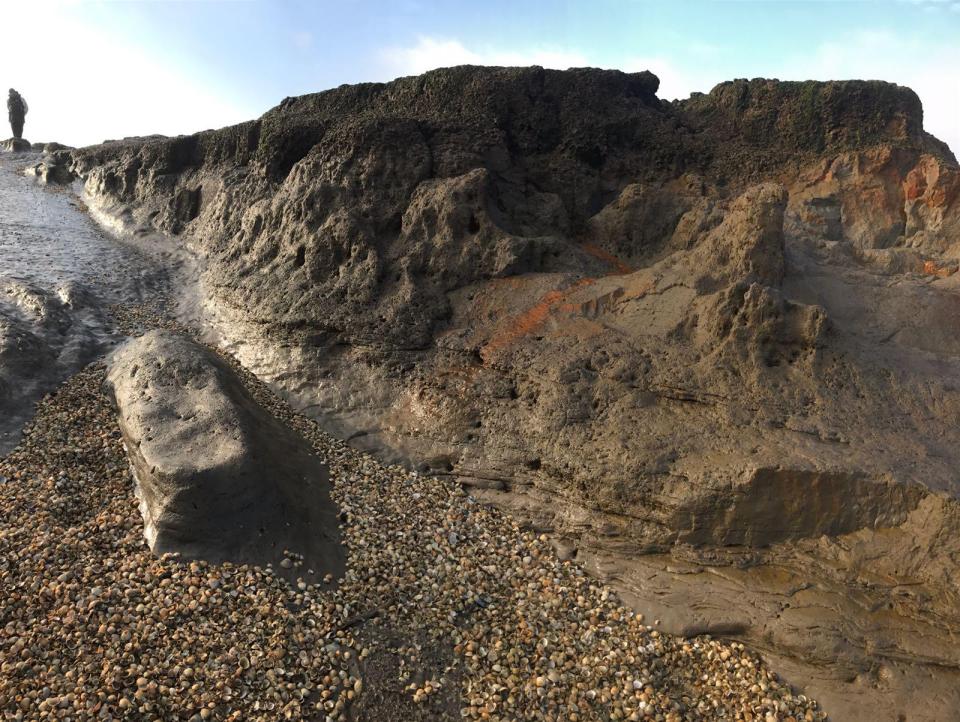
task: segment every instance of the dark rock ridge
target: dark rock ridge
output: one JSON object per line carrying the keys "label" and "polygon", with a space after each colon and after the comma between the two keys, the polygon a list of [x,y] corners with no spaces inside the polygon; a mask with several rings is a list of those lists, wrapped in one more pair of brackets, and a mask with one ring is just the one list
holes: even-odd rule
{"label": "dark rock ridge", "polygon": [[0,142],[0,150],[17,153],[28,152],[32,149],[31,143],[27,140],[20,138],[11,138]]}
{"label": "dark rock ridge", "polygon": [[112,358],[108,378],[118,406],[121,429],[135,475],[148,544],[155,553],[176,552],[189,558],[271,565],[281,574],[290,566],[288,555],[300,555],[304,567],[295,574],[342,575],[346,555],[340,544],[337,512],[331,499],[328,470],[307,444],[255,402],[232,370],[213,353],[188,338],[171,332],[153,331],[127,343]]}
{"label": "dark rock ridge", "polygon": [[960,254],[960,172],[948,147],[923,131],[921,103],[911,90],[880,82],[732,81],[678,103],[659,100],[655,76],[607,71],[460,67],[286,100],[257,121],[187,137],[117,142],[71,152],[68,171],[84,179],[91,200],[141,235],[162,230],[199,254],[212,319],[245,362],[353,442],[452,476],[546,530],[649,609],[682,588],[690,603],[687,618],[673,602],[662,616],[676,628],[734,632],[797,663],[795,674],[842,720],[912,709],[909,719],[935,719],[958,707],[960,646],[949,642],[960,629],[960,601],[953,583],[960,546],[957,469],[960,464],[960,318],[956,270]]}

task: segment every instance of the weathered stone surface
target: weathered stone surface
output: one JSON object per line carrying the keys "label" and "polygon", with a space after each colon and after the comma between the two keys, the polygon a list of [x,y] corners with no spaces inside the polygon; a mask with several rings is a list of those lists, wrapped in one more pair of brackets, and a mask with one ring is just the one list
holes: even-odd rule
{"label": "weathered stone surface", "polygon": [[156,330],[127,343],[113,357],[108,378],[116,398],[128,453],[136,476],[147,541],[154,553],[174,552],[215,562],[273,564],[280,573],[287,573],[286,552],[302,555],[304,565],[321,574],[341,574],[345,555],[340,545],[337,513],[330,498],[327,468],[302,439],[263,410],[250,396],[232,370],[214,354],[186,337]]}
{"label": "weathered stone surface", "polygon": [[[881,717],[905,700],[932,719],[954,707],[951,672],[960,662],[950,644],[927,656],[915,641],[960,631],[960,603],[948,577],[953,574],[960,458],[960,329],[957,311],[960,207],[957,163],[947,147],[923,131],[921,103],[910,89],[877,82],[799,83],[737,80],[682,102],[662,103],[648,77],[596,70],[455,68],[384,84],[353,86],[285,101],[255,122],[190,137],[117,143],[75,151],[70,157],[93,202],[122,216],[131,231],[161,230],[199,252],[215,320],[243,360],[357,446],[465,480],[479,496],[507,507],[582,552],[639,564],[610,578],[632,589],[640,609],[662,597],[653,559],[707,568],[697,579],[718,602],[704,606],[692,591],[690,617],[672,628],[721,628],[795,658],[816,695],[846,712],[854,678],[877,682],[874,695],[856,695],[858,714]],[[806,608],[819,610],[815,626],[784,610],[798,590],[770,580],[803,579]]]}
{"label": "weathered stone surface", "polygon": [[1,142],[0,145],[0,149],[10,152],[28,152],[32,150],[31,143],[27,140],[20,138],[11,138]]}
{"label": "weathered stone surface", "polygon": [[54,153],[58,151],[65,150],[70,150],[74,149],[70,146],[65,145],[58,142],[48,142],[43,144],[42,149],[45,153]]}
{"label": "weathered stone surface", "polygon": [[77,178],[71,169],[71,158],[69,152],[63,149],[46,152],[39,161],[26,167],[24,172],[37,178],[39,182],[45,185],[67,185]]}

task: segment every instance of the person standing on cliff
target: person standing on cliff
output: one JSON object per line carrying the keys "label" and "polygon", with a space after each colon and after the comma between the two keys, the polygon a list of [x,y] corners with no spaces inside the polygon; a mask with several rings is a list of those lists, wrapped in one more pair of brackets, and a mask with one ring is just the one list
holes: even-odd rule
{"label": "person standing on cliff", "polygon": [[7,105],[8,109],[9,119],[13,133],[13,137],[18,139],[22,138],[25,116],[29,110],[26,102],[20,94],[15,89],[10,89]]}

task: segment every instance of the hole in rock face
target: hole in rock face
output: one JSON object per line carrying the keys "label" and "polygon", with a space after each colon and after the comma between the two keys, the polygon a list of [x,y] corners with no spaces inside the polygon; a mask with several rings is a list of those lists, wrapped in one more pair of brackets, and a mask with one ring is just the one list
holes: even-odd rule
{"label": "hole in rock face", "polygon": [[305,247],[302,245],[297,248],[294,263],[295,267],[302,267],[305,262]]}
{"label": "hole in rock face", "polygon": [[531,470],[535,471],[541,469],[541,462],[540,458],[535,458],[528,461],[526,465]]}
{"label": "hole in rock face", "polygon": [[468,225],[468,230],[470,234],[476,234],[480,229],[480,225],[475,215],[471,214]]}
{"label": "hole in rock face", "polygon": [[390,220],[388,227],[388,231],[399,234],[403,228],[403,217],[402,213],[396,213]]}

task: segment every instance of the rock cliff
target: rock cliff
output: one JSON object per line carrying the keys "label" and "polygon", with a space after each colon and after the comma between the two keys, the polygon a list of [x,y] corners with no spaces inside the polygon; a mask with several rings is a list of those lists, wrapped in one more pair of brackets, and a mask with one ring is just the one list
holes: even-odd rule
{"label": "rock cliff", "polygon": [[793,660],[800,678],[844,719],[905,705],[929,719],[958,706],[960,604],[953,579],[960,548],[957,466],[960,461],[960,320],[956,268],[960,255],[960,171],[948,147],[923,131],[921,102],[906,88],[878,82],[794,83],[739,79],[677,103],[659,100],[654,75],[599,71],[460,67],[381,84],[349,86],[285,101],[255,122],[187,137],[122,141],[70,152],[68,163],[94,202],[136,234],[166,233],[199,257],[208,314],[241,359],[351,442],[459,479],[483,498],[511,508],[632,595],[640,608],[658,608],[676,629],[735,634]]}

